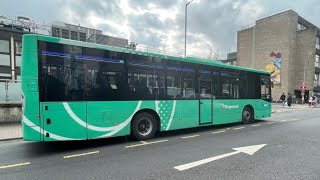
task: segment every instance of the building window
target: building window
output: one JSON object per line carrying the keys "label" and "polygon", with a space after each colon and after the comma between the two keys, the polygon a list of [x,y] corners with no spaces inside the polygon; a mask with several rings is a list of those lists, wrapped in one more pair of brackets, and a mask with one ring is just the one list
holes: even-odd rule
{"label": "building window", "polygon": [[0,65],[9,66],[10,66],[10,56],[5,54],[0,54]]}
{"label": "building window", "polygon": [[316,55],[315,62],[315,67],[320,68],[319,64],[320,58],[320,56],[318,55]]}
{"label": "building window", "polygon": [[15,62],[16,60],[15,66],[17,67],[21,67],[21,56],[15,56]]}
{"label": "building window", "polygon": [[10,79],[11,78],[11,74],[4,73],[0,73],[0,79]]}
{"label": "building window", "polygon": [[80,38],[80,41],[86,42],[86,34],[85,33],[81,33],[79,34]]}
{"label": "building window", "polygon": [[69,39],[69,31],[64,29],[62,29],[62,38]]}
{"label": "building window", "polygon": [[304,25],[299,23],[298,23],[298,31],[305,30],[308,28]]}
{"label": "building window", "polygon": [[320,49],[320,38],[318,37],[316,37],[316,49]]}
{"label": "building window", "polygon": [[16,42],[15,45],[16,49],[16,53],[17,55],[21,55],[22,49],[22,43],[20,42]]}
{"label": "building window", "polygon": [[315,87],[320,86],[319,73],[315,73],[314,86]]}
{"label": "building window", "polygon": [[60,29],[58,28],[54,28],[53,26],[52,31],[52,36],[55,37],[60,37]]}
{"label": "building window", "polygon": [[78,33],[75,31],[71,31],[71,39],[74,40],[78,40]]}
{"label": "building window", "polygon": [[5,40],[0,40],[0,52],[5,53],[9,53],[9,41]]}

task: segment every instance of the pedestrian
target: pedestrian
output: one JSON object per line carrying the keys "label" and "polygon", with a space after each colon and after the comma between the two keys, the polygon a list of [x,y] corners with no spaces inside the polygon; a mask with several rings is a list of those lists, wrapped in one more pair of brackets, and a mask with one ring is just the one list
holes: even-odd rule
{"label": "pedestrian", "polygon": [[315,108],[317,105],[317,100],[316,96],[313,96],[312,99],[312,104]]}
{"label": "pedestrian", "polygon": [[285,103],[286,96],[283,94],[285,93],[283,93],[280,98],[280,101],[282,101],[282,107],[284,107]]}
{"label": "pedestrian", "polygon": [[290,93],[288,93],[287,102],[288,106],[291,107],[292,99],[292,97]]}
{"label": "pedestrian", "polygon": [[312,99],[312,96],[310,96],[309,101],[309,107],[311,107],[312,101],[313,97]]}

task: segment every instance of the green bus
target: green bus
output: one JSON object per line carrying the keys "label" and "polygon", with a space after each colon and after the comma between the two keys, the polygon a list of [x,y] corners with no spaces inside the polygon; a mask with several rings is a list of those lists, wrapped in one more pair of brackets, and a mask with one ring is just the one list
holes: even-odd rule
{"label": "green bus", "polygon": [[216,61],[193,58],[189,57],[185,58],[115,47],[34,34],[23,35],[23,44],[21,73],[23,109],[22,120],[24,141],[49,141],[82,140],[131,135],[138,140],[144,140],[151,139],[157,132],[204,126],[208,126],[238,122],[250,123],[257,119],[271,116],[271,85],[270,76],[268,72],[229,65]]}

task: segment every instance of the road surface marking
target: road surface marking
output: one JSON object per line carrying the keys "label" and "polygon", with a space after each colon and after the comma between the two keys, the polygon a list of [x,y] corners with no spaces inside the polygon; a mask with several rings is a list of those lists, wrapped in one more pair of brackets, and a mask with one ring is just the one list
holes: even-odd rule
{"label": "road surface marking", "polygon": [[84,156],[88,155],[95,154],[99,153],[99,151],[95,151],[91,152],[85,153],[70,155],[66,156],[64,156],[65,160],[67,158],[71,158],[75,157]]}
{"label": "road surface marking", "polygon": [[262,124],[254,124],[256,125],[251,125],[254,127],[260,126]]}
{"label": "road surface marking", "polygon": [[239,128],[235,128],[232,130],[237,130],[245,128],[246,127],[237,127]]}
{"label": "road surface marking", "polygon": [[153,144],[164,142],[167,142],[169,140],[162,140],[158,141],[148,142],[144,141],[140,141],[141,143],[142,144],[137,144],[126,146],[124,147],[127,148],[136,147],[141,146]]}
{"label": "road surface marking", "polygon": [[235,148],[233,148],[233,150],[237,150],[233,152],[220,155],[208,158],[181,165],[174,167],[176,169],[180,171],[182,171],[204,164],[220,159],[237,154],[242,152],[247,154],[252,155],[260,149],[266,145],[267,144],[262,144],[258,145],[250,146]]}
{"label": "road surface marking", "polygon": [[30,163],[31,162],[26,162],[24,163],[14,164],[10,165],[0,166],[0,169],[2,169],[14,167],[26,165],[29,165]]}
{"label": "road surface marking", "polygon": [[221,131],[216,131],[212,132],[212,134],[216,134],[225,132],[225,130],[219,130]]}
{"label": "road surface marking", "polygon": [[282,120],[279,122],[286,122],[288,120]]}
{"label": "road surface marking", "polygon": [[269,122],[266,124],[272,124],[276,122],[274,122]]}
{"label": "road surface marking", "polygon": [[144,141],[139,141],[143,144],[148,144],[148,142]]}
{"label": "road surface marking", "polygon": [[185,139],[201,136],[199,135],[190,135],[192,136],[186,136],[180,138]]}

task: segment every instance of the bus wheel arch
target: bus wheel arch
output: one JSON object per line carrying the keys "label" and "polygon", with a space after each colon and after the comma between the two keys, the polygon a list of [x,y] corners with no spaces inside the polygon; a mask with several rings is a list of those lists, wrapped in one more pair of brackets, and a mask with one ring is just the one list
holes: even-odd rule
{"label": "bus wheel arch", "polygon": [[153,138],[156,132],[160,130],[160,118],[159,116],[154,110],[150,109],[142,109],[138,111],[137,111],[133,117],[131,121],[131,135],[134,139],[139,140],[147,140]]}
{"label": "bus wheel arch", "polygon": [[249,104],[248,104],[244,106],[242,113],[242,124],[246,124],[253,123],[255,118],[255,117],[254,113],[255,114],[253,106]]}

